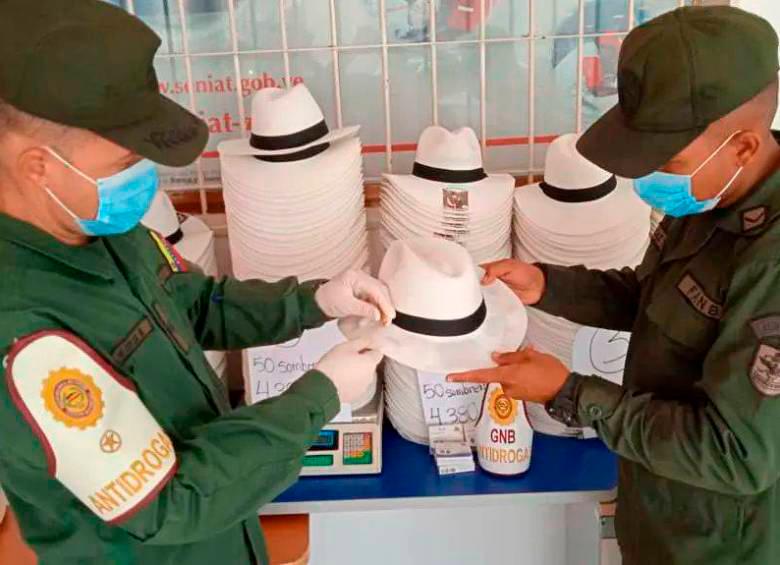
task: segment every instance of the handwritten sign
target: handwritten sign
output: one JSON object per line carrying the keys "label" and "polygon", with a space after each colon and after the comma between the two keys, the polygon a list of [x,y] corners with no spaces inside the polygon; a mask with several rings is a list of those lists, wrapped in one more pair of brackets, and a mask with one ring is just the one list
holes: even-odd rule
{"label": "handwritten sign", "polygon": [[427,426],[450,425],[455,424],[474,425],[478,420],[485,389],[484,385],[463,383],[446,383],[446,374],[418,371],[418,378],[419,390],[425,419]]}
{"label": "handwritten sign", "polygon": [[572,356],[572,371],[586,375],[596,375],[615,383],[622,384],[623,376],[631,335],[630,333],[583,326],[578,332],[574,340]]}
{"label": "handwritten sign", "polygon": [[[322,357],[334,347],[347,341],[339,329],[337,321],[332,321],[317,329],[308,330],[300,337],[279,345],[251,348],[244,351],[244,373],[247,381],[248,401],[253,404],[282,394],[306,372],[313,369]],[[336,422],[351,421],[351,410],[348,405],[342,405],[342,412],[332,421]]]}

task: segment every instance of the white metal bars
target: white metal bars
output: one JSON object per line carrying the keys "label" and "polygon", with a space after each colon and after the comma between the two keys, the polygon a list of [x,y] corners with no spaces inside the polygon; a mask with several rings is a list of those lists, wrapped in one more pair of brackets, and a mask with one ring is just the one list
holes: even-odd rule
{"label": "white metal bars", "polygon": [[[336,126],[341,128],[343,120],[343,96],[339,57],[341,53],[354,50],[374,50],[381,54],[382,96],[383,115],[375,119],[384,121],[384,141],[378,152],[385,153],[385,170],[393,171],[393,149],[409,150],[416,140],[393,140],[392,124],[391,88],[403,88],[403,82],[393,82],[389,66],[388,49],[403,49],[411,47],[429,47],[431,55],[431,103],[433,123],[439,122],[439,67],[438,46],[475,45],[479,48],[480,137],[483,148],[490,151],[490,127],[486,114],[488,81],[486,59],[487,46],[492,44],[524,42],[528,47],[528,132],[518,132],[517,140],[528,145],[528,164],[510,172],[532,175],[541,167],[535,161],[537,139],[537,112],[540,108],[537,91],[537,42],[541,40],[560,39],[573,39],[577,41],[576,129],[580,131],[583,126],[583,62],[585,41],[591,38],[626,35],[624,31],[585,33],[585,0],[579,0],[577,6],[578,24],[576,33],[538,33],[537,16],[548,0],[528,0],[528,34],[519,35],[513,32],[507,37],[489,37],[486,31],[487,15],[494,4],[494,0],[472,0],[471,9],[479,12],[479,30],[477,38],[457,39],[442,41],[437,36],[437,0],[427,0],[429,24],[428,37],[414,43],[398,44],[389,42],[387,10],[390,0],[376,0],[380,28],[380,43],[353,45],[341,45],[339,40],[338,19],[338,0],[326,0],[330,17],[321,24],[329,26],[330,44],[322,47],[290,47],[288,43],[288,22],[287,13],[291,0],[278,0],[281,45],[275,48],[261,49],[240,49],[237,20],[237,3],[242,2],[260,2],[260,0],[224,0],[230,25],[230,49],[193,53],[190,44],[188,0],[176,0],[182,32],[182,53],[162,53],[159,58],[173,57],[182,59],[190,87],[188,91],[190,109],[197,114],[192,61],[196,58],[232,56],[236,84],[242,84],[240,56],[255,54],[281,54],[284,65],[285,83],[291,85],[290,55],[297,52],[330,51],[333,62],[333,84]],[[203,210],[207,207],[205,189],[216,186],[205,184],[203,164],[196,163],[197,183]],[[242,134],[247,123],[244,102],[240,89],[235,89]],[[635,16],[635,4],[641,0],[628,0],[628,27],[633,27]],[[134,0],[124,0],[130,12],[134,12]],[[691,1],[676,0],[681,5]]]}

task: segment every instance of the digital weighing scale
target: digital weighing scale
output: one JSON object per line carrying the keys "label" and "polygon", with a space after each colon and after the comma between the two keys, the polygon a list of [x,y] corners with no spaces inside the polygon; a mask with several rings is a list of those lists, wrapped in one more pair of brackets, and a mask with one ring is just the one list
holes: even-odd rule
{"label": "digital weighing scale", "polygon": [[377,392],[371,402],[352,414],[352,422],[330,423],[324,427],[311,449],[304,457],[301,476],[380,474],[382,470],[382,432],[384,409],[383,388],[380,381]]}

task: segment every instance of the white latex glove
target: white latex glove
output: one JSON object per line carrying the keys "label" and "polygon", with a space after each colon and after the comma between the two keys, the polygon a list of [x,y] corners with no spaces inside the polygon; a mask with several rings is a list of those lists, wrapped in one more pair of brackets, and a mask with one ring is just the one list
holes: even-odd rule
{"label": "white latex glove", "polygon": [[359,270],[348,270],[321,286],[315,293],[315,301],[326,316],[338,319],[353,316],[367,318],[389,324],[395,317],[396,313],[386,285],[380,281]]}
{"label": "white latex glove", "polygon": [[370,349],[372,342],[368,337],[343,343],[337,346],[323,356],[321,360],[316,364],[315,369],[323,373],[333,382],[337,389],[339,398],[342,403],[351,403],[363,396],[373,381],[376,369],[383,357],[380,352]]}

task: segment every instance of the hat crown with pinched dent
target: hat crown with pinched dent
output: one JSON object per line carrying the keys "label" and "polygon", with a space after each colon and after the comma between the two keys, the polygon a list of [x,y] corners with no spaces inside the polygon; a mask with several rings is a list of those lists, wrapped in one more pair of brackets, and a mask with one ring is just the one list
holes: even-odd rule
{"label": "hat crown with pinched dent", "polygon": [[397,310],[405,314],[432,320],[457,320],[473,315],[483,302],[483,297],[476,267],[467,250],[455,243],[441,239],[419,238],[392,242],[380,267],[379,278],[387,285]]}

